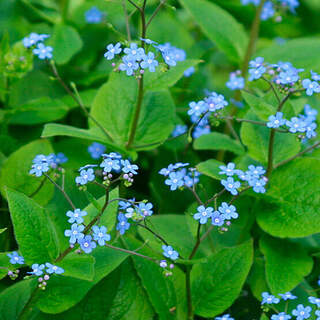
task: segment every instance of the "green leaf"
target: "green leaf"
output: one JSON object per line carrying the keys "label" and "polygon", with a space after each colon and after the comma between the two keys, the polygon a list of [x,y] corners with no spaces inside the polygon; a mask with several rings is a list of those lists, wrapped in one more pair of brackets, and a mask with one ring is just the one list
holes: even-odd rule
{"label": "green leaf", "polygon": [[320,66],[320,57],[318,53],[320,49],[320,40],[315,38],[298,38],[300,39],[288,40],[284,45],[279,45],[275,44],[268,47],[257,52],[257,56],[261,56],[265,58],[269,63],[276,63],[279,61],[289,61],[298,68],[312,69],[316,71],[320,71],[319,64]]}
{"label": "green leaf", "polygon": [[294,288],[311,272],[313,265],[313,261],[304,248],[298,244],[293,243],[286,240],[272,238],[268,236],[265,236],[260,239],[260,249],[264,255],[266,262],[266,276],[267,282],[272,293],[276,294],[290,291]]}
{"label": "green leaf", "polygon": [[15,267],[10,263],[10,259],[7,255],[8,253],[12,253],[10,252],[1,252],[0,255],[0,267],[1,265],[0,272],[0,279],[1,279],[7,276],[8,271],[11,270],[15,269]]}
{"label": "green leaf", "polygon": [[94,277],[95,271],[94,273],[94,268],[95,260],[92,256],[88,255],[81,255],[74,253],[70,253],[60,262],[57,264],[61,267],[66,271],[63,273],[64,276],[68,276],[84,280],[87,280],[92,281]]}
{"label": "green leaf", "polygon": [[277,108],[265,101],[264,97],[259,97],[249,93],[242,91],[241,94],[244,99],[254,113],[262,120],[267,121],[269,116],[274,114],[276,113],[276,109]]}
{"label": "green leaf", "polygon": [[[107,227],[108,233],[113,230],[115,226],[117,217],[118,207],[118,201],[112,201],[107,207],[99,220],[99,225],[103,225]],[[101,210],[98,210],[94,204],[90,203],[84,210],[88,213],[84,218],[84,223],[87,224],[96,216],[98,215]],[[115,188],[110,192],[108,201],[110,201],[114,199],[119,198],[119,188]],[[105,200],[105,196],[104,196],[97,200],[97,201],[101,208],[103,207]]]}
{"label": "green leaf", "polygon": [[19,315],[25,305],[29,299],[33,290],[35,289],[38,283],[35,279],[25,280],[18,282],[4,290],[0,294],[0,310],[1,320],[18,320]]}
{"label": "green leaf", "polygon": [[[91,114],[107,129],[115,144],[124,149],[129,138],[135,110],[137,97],[137,85],[136,80],[123,74],[111,74],[109,81],[100,88],[94,100],[91,110]],[[173,131],[175,110],[174,103],[169,92],[165,90],[156,92],[147,92],[144,97],[134,142],[135,149],[144,149],[146,144],[155,144],[163,142],[170,134]],[[91,127],[95,127],[94,123],[90,122]]]}
{"label": "green leaf", "polygon": [[27,104],[20,105],[9,111],[12,115],[10,117],[10,124],[22,124],[31,125],[43,123],[60,119],[64,117],[67,113],[69,111],[69,107],[60,100],[53,100],[47,97],[43,97],[27,103]]}
{"label": "green leaf", "polygon": [[[255,160],[259,161],[263,164],[266,164],[268,160],[268,149],[270,133],[270,129],[266,127],[249,123],[242,123],[241,130],[240,132],[242,141],[248,148],[248,152],[249,156]],[[276,132],[275,136],[274,147],[274,152],[273,163],[278,163],[283,160],[287,159],[299,152],[300,148],[300,144],[294,135],[290,133],[282,133]],[[256,121],[259,120],[252,112],[248,112],[245,118]]]}
{"label": "green leaf", "polygon": [[253,258],[253,244],[251,240],[239,246],[223,249],[210,256],[207,263],[195,265],[192,270],[191,275],[191,289],[194,308],[196,314],[203,317],[213,317],[221,313],[231,306],[234,301],[238,296],[245,281],[251,267]]}
{"label": "green leaf", "polygon": [[[262,296],[260,295],[264,292],[269,292],[270,290],[268,286],[268,284],[266,280],[265,263],[264,259],[260,257],[255,257],[248,279],[248,283],[252,292],[256,299],[261,300]],[[278,294],[280,291],[276,293]]]}
{"label": "green leaf", "polygon": [[183,77],[185,71],[191,67],[195,66],[201,62],[200,60],[186,60],[184,61],[178,62],[176,66],[169,69],[170,70],[164,71],[162,70],[161,66],[156,69],[156,72],[151,73],[150,71],[145,74],[145,90],[158,90],[165,89],[174,85],[179,79]]}
{"label": "green leaf", "polygon": [[[22,147],[10,155],[3,164],[0,171],[0,189],[3,196],[6,197],[5,187],[8,187],[24,193],[31,196],[38,188],[41,184],[44,178],[31,176],[29,172],[31,168],[32,161],[37,154],[43,154],[47,155],[53,152],[53,150],[49,142],[45,140],[36,140]],[[52,198],[54,191],[54,186],[47,181],[37,193],[32,198],[41,204],[45,204]]]}
{"label": "green leaf", "polygon": [[205,0],[180,0],[181,4],[188,10],[207,37],[215,43],[219,49],[223,51],[230,59],[236,62],[241,62],[244,56],[248,40],[245,32],[243,26],[238,23],[234,17],[229,14],[229,13],[213,3]]}
{"label": "green leaf", "polygon": [[320,232],[320,215],[317,213],[320,206],[320,197],[318,196],[320,192],[320,160],[309,158],[294,160],[294,161],[274,171],[270,179],[267,194],[270,198],[270,203],[262,203],[257,209],[257,221],[261,228],[268,233],[274,236],[283,238],[286,237],[304,237]]}
{"label": "green leaf", "polygon": [[[147,293],[154,308],[158,315],[160,320],[165,320],[174,319],[173,315],[169,310],[176,305],[176,298],[173,283],[169,280],[164,277],[160,268],[153,261],[149,261],[143,258],[135,256],[132,256],[135,268]],[[132,250],[137,247],[141,246],[141,242],[138,241],[132,238],[133,239],[127,239],[129,246]],[[145,255],[150,256],[154,256],[153,252],[145,247],[138,251]]]}
{"label": "green leaf", "polygon": [[53,57],[54,61],[58,64],[65,64],[70,61],[73,56],[81,50],[83,43],[81,39],[79,34],[76,29],[70,26],[61,24],[55,25],[51,39],[49,39],[48,44],[52,45],[53,49]]}
{"label": "green leaf", "polygon": [[238,155],[242,155],[244,153],[244,149],[241,144],[237,141],[229,137],[228,135],[217,132],[211,132],[213,133],[206,134],[201,136],[195,140],[193,145],[194,149],[199,150],[224,150],[232,152]]}
{"label": "green leaf", "polygon": [[45,209],[40,206],[33,200],[21,193],[10,189],[8,189],[7,194],[12,223],[13,223],[15,237],[19,245],[19,249],[27,264],[46,262],[51,262],[57,257],[58,253],[57,236],[50,217]]}
{"label": "green leaf", "polygon": [[204,174],[214,179],[220,180],[224,177],[218,173],[222,170],[218,167],[225,164],[215,159],[211,159],[206,161],[205,161],[198,164],[196,167],[199,172]]}

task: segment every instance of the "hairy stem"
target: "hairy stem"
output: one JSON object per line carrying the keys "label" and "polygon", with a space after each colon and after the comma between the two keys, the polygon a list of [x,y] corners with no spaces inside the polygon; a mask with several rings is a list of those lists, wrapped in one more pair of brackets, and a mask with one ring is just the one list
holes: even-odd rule
{"label": "hairy stem", "polygon": [[122,0],[122,4],[124,12],[126,25],[127,36],[129,43],[131,40],[131,34],[130,29],[129,18],[126,5],[126,0]]}
{"label": "hairy stem", "polygon": [[152,230],[152,229],[145,225],[138,223],[137,224],[138,226],[143,228],[147,230],[151,233],[166,245],[168,245],[167,241],[161,236]]}
{"label": "hairy stem", "polygon": [[167,0],[160,0],[160,3],[155,10],[152,15],[149,19],[147,23],[146,24],[146,30],[150,24],[155,17],[161,9],[165,4]]}

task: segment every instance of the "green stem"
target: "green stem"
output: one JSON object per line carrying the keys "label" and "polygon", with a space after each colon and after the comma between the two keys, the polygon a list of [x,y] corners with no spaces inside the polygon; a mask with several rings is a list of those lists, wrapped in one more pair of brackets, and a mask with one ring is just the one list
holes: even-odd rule
{"label": "green stem", "polygon": [[192,266],[186,266],[185,279],[186,288],[187,304],[187,311],[188,311],[187,315],[187,319],[189,320],[193,320],[193,309],[192,305],[191,286],[191,272]]}

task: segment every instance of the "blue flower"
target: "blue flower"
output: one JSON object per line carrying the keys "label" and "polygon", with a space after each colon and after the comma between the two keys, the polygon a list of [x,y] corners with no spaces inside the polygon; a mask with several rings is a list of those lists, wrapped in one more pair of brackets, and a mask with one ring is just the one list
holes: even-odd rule
{"label": "blue flower", "polygon": [[288,84],[292,85],[293,84],[299,80],[299,76],[296,71],[296,69],[291,69],[287,71],[280,72],[279,77],[279,82],[284,85]]}
{"label": "blue flower", "polygon": [[175,191],[178,188],[182,187],[184,184],[184,179],[183,181],[184,175],[179,172],[172,172],[170,173],[169,174],[169,178],[165,180],[165,184],[169,186],[171,191]]}
{"label": "blue flower", "polygon": [[315,72],[313,72],[312,70],[310,71],[312,80],[316,81],[320,81],[320,75]]}
{"label": "blue flower", "polygon": [[226,84],[227,87],[232,90],[243,89],[245,85],[245,79],[242,77],[236,75],[236,73],[232,72],[230,75],[229,81]]}
{"label": "blue flower", "polygon": [[186,133],[188,129],[187,126],[188,125],[183,125],[177,124],[174,129],[172,133],[171,132],[172,137],[177,137]]}
{"label": "blue flower", "polygon": [[263,66],[261,66],[257,68],[253,68],[249,69],[249,75],[250,73],[249,80],[250,81],[256,80],[260,78],[261,78],[264,73],[266,72],[266,68]]}
{"label": "blue flower", "polygon": [[122,62],[119,66],[119,69],[122,71],[126,71],[126,74],[129,76],[133,75],[135,70],[136,70],[139,68],[139,64],[138,64],[133,56],[125,56],[122,58]]}
{"label": "blue flower", "polygon": [[52,161],[57,165],[64,163],[65,163],[69,160],[68,159],[64,154],[65,153],[60,152],[56,154],[52,154],[48,156],[52,156]]}
{"label": "blue flower", "polygon": [[189,77],[195,72],[195,68],[193,66],[189,68],[184,71],[184,75],[185,77]]}
{"label": "blue flower", "polygon": [[174,164],[174,169],[177,169],[189,166],[191,164],[187,163],[184,163],[178,162]]}
{"label": "blue flower", "polygon": [[172,172],[176,169],[175,168],[173,164],[169,164],[168,168],[162,168],[159,172],[160,175],[167,176]]}
{"label": "blue flower", "polygon": [[150,52],[146,55],[144,55],[143,59],[140,64],[143,69],[149,69],[150,72],[155,72],[155,69],[158,65],[159,64],[157,60],[155,60],[155,57],[153,52]]}
{"label": "blue flower", "polygon": [[211,92],[211,93],[205,100],[206,104],[207,104],[206,108],[207,109],[212,112],[222,109],[229,104],[228,103],[227,101],[226,101],[224,96],[215,92]]}
{"label": "blue flower", "polygon": [[28,48],[38,43],[39,42],[41,42],[50,36],[46,34],[40,34],[40,35],[36,33],[32,33],[27,37],[23,38],[23,43],[24,47]]}
{"label": "blue flower", "polygon": [[86,253],[88,253],[92,252],[93,249],[96,248],[96,244],[93,240],[92,242],[92,237],[90,235],[86,235],[85,237],[79,240],[78,241],[82,250]]}
{"label": "blue flower", "polygon": [[93,159],[99,159],[104,152],[105,152],[106,148],[105,146],[99,143],[95,142],[94,142],[88,147],[88,151]]}
{"label": "blue flower", "polygon": [[306,121],[309,122],[315,121],[317,117],[318,111],[314,109],[313,110],[309,104],[306,104],[304,107],[304,114],[305,114],[307,118]]}
{"label": "blue flower", "polygon": [[33,164],[29,173],[38,177],[42,176],[43,173],[48,172],[50,168],[49,169],[49,164],[46,162],[38,162],[34,164]]}
{"label": "blue flower", "polygon": [[320,307],[320,298],[316,298],[316,297],[315,297],[312,296],[308,297],[308,299],[311,304],[315,304],[319,309]]}
{"label": "blue flower", "polygon": [[209,134],[211,131],[210,126],[208,125],[202,126],[198,125],[194,130],[192,134],[193,138],[197,139],[198,138],[203,135]]}
{"label": "blue flower", "polygon": [[193,215],[193,217],[195,220],[199,220],[199,223],[202,224],[206,224],[209,218],[211,218],[211,217],[213,213],[213,208],[210,207],[206,208],[202,205],[197,207],[198,212]]}
{"label": "blue flower", "polygon": [[85,14],[85,18],[87,23],[94,24],[100,23],[103,17],[103,14],[97,7],[93,6],[93,7],[86,11]]}
{"label": "blue flower", "polygon": [[271,320],[287,320],[291,319],[291,316],[285,313],[285,312],[281,312],[277,315],[272,315]]}
{"label": "blue flower", "polygon": [[120,159],[123,157],[119,154],[114,152],[112,152],[108,154],[102,154],[103,158],[106,159],[104,158],[116,159]]}
{"label": "blue flower", "polygon": [[222,202],[220,207],[218,209],[220,213],[224,215],[226,220],[234,219],[238,218],[238,213],[236,211],[236,207],[232,205],[228,205],[226,202]]}
{"label": "blue flower", "polygon": [[275,296],[272,295],[267,292],[263,292],[262,295],[262,299],[263,297],[261,304],[278,304],[280,301],[280,299],[275,297]]}
{"label": "blue flower", "polygon": [[212,223],[212,225],[217,226],[221,226],[223,225],[226,218],[225,215],[219,213],[221,212],[217,211],[214,211],[211,217]]}
{"label": "blue flower", "polygon": [[110,241],[111,237],[110,235],[105,232],[107,232],[107,228],[105,226],[101,226],[100,229],[98,226],[94,226],[92,227],[93,235],[93,239],[98,242],[98,243],[100,246],[104,246],[106,242],[106,241]]}
{"label": "blue flower", "polygon": [[145,203],[141,202],[143,203],[139,203],[138,208],[139,211],[143,217],[151,216],[153,213],[152,209],[153,207],[152,203],[148,202],[149,203]]}
{"label": "blue flower", "polygon": [[47,262],[46,264],[45,264],[47,268],[46,271],[47,273],[52,274],[60,274],[64,273],[64,269],[55,265],[51,265],[53,264]]}
{"label": "blue flower", "polygon": [[158,44],[158,43],[152,40],[143,38],[140,38],[140,40],[141,40],[147,44],[150,44],[148,45],[153,44]]}
{"label": "blue flower", "polygon": [[310,306],[305,307],[301,304],[299,304],[292,312],[293,315],[297,317],[296,320],[302,320],[307,319],[311,316],[310,311],[311,313],[312,309]]}
{"label": "blue flower", "polygon": [[114,59],[115,55],[116,55],[122,52],[121,43],[118,42],[116,45],[110,44],[106,46],[107,51],[108,50],[104,55],[104,56],[107,60],[111,60]]}
{"label": "blue flower", "polygon": [[318,133],[314,130],[318,127],[317,126],[315,123],[312,123],[310,124],[305,127],[306,129],[306,136],[309,140],[310,139],[316,136],[317,134]]}
{"label": "blue flower", "polygon": [[118,221],[119,221],[116,227],[116,230],[118,230],[122,236],[125,232],[125,231],[129,229],[130,228],[130,224],[127,221],[127,219],[124,214],[120,213],[118,216]]}
{"label": "blue flower", "polygon": [[137,165],[133,164],[130,163],[129,160],[121,160],[121,163],[123,167],[122,166],[122,171],[125,173],[139,174],[138,173],[136,170],[140,169],[139,168]]}
{"label": "blue flower", "polygon": [[84,238],[84,234],[82,233],[84,229],[84,226],[82,225],[78,225],[75,223],[71,225],[71,229],[65,230],[64,234],[66,237],[70,237],[69,241],[71,244],[75,244],[78,240],[78,242]]}
{"label": "blue flower", "polygon": [[266,184],[266,180],[263,178],[260,179],[256,178],[253,177],[248,180],[248,184],[252,187],[253,187],[253,191],[257,193],[265,193],[266,191],[265,187],[264,187]]}
{"label": "blue flower", "polygon": [[15,251],[11,253],[8,253],[7,255],[10,259],[10,263],[13,264],[24,264],[24,258],[21,256]]}
{"label": "blue flower", "polygon": [[226,189],[227,190],[233,195],[237,195],[238,194],[238,190],[236,189],[240,188],[241,185],[239,181],[234,181],[234,179],[230,177],[228,177],[227,180],[222,180],[221,183]]}
{"label": "blue flower", "polygon": [[89,182],[93,181],[95,178],[94,170],[91,168],[90,168],[86,170],[81,170],[80,172],[80,176],[79,176],[75,178],[75,182],[78,184],[83,185],[87,184]]}
{"label": "blue flower", "polygon": [[[257,57],[256,59],[252,60],[249,62],[249,66],[252,68],[258,68],[262,66],[263,66],[264,60],[264,58],[262,57]],[[259,5],[260,0],[257,0],[258,2]]]}
{"label": "blue flower", "polygon": [[308,96],[312,96],[314,92],[315,93],[320,93],[320,86],[316,81],[312,81],[309,79],[304,79],[302,82],[302,86],[306,89],[306,93]]}
{"label": "blue flower", "polygon": [[28,272],[26,273],[34,275],[39,276],[43,274],[43,270],[45,267],[45,265],[43,264],[34,264],[30,267],[32,268],[32,272]]}
{"label": "blue flower", "polygon": [[120,161],[116,159],[109,158],[105,158],[101,164],[100,163],[100,167],[102,167],[104,171],[105,172],[109,173],[110,172],[113,170],[120,170]]}
{"label": "blue flower", "polygon": [[178,259],[179,255],[180,254],[171,247],[173,246],[170,246],[162,245],[163,253],[164,256],[171,259],[171,260],[175,260]]}
{"label": "blue flower", "polygon": [[260,178],[260,176],[264,174],[266,171],[262,166],[258,166],[250,165],[249,164],[248,169],[246,172],[247,176],[251,178]]}
{"label": "blue flower", "polygon": [[235,169],[235,164],[231,162],[226,165],[228,166],[219,166],[219,167],[221,171],[218,173],[222,175],[223,174],[228,176],[232,176],[234,175],[236,170]]}
{"label": "blue flower", "polygon": [[261,14],[261,20],[265,21],[266,20],[267,20],[275,15],[275,11],[273,3],[271,1],[267,1],[264,5]]}
{"label": "blue flower", "polygon": [[315,320],[320,320],[320,310],[316,310],[315,313],[315,314],[317,317],[317,319]]}
{"label": "blue flower", "polygon": [[289,300],[293,300],[298,298],[295,296],[290,292],[287,292],[283,294],[279,294],[279,295],[284,301]]}
{"label": "blue flower", "polygon": [[49,46],[46,46],[42,43],[38,43],[37,47],[33,49],[33,53],[38,56],[38,58],[42,60],[46,59],[50,59],[52,58],[52,54],[53,48]]}
{"label": "blue flower", "polygon": [[278,128],[286,123],[286,121],[287,120],[283,119],[283,113],[281,112],[277,112],[276,115],[273,115],[269,116],[269,122],[267,122],[267,127],[272,128]]}
{"label": "blue flower", "polygon": [[[144,59],[145,57],[145,52],[143,48],[138,48],[137,44],[136,43],[132,43],[130,46],[130,48],[126,48],[124,49],[124,53],[126,54],[128,59],[133,62],[138,61],[140,61]],[[136,70],[135,68],[134,70]]]}
{"label": "blue flower", "polygon": [[226,315],[222,315],[221,317],[216,317],[215,320],[234,320],[234,318],[233,318],[228,314],[224,314]]}
{"label": "blue flower", "polygon": [[260,0],[241,0],[241,2],[243,5],[247,5],[251,3],[257,6],[258,4],[259,6]]}
{"label": "blue flower", "polygon": [[206,111],[207,111],[208,106],[205,102],[201,100],[202,101],[197,102],[193,102],[189,103],[189,106],[188,115],[193,115],[199,116]]}
{"label": "blue flower", "polygon": [[71,218],[67,220],[70,223],[75,223],[79,224],[83,223],[84,219],[82,217],[87,215],[87,212],[85,211],[81,211],[80,209],[76,209],[73,211],[67,211],[66,215]]}
{"label": "blue flower", "polygon": [[296,117],[292,117],[291,119],[286,121],[286,125],[289,127],[289,131],[292,133],[301,132],[305,132],[306,130],[305,126],[305,122],[302,120]]}
{"label": "blue flower", "polygon": [[129,202],[127,201],[119,201],[119,209],[121,210],[125,210],[130,207],[131,207],[132,203],[131,202],[133,202],[135,202],[135,198],[128,200],[131,201]]}

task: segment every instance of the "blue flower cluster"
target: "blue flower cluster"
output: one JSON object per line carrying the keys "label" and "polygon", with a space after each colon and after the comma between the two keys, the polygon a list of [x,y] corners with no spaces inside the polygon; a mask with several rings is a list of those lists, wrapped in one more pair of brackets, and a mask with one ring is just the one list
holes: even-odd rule
{"label": "blue flower cluster", "polygon": [[315,122],[317,117],[318,111],[310,107],[307,103],[304,107],[304,114],[301,114],[296,117],[293,117],[289,120],[283,119],[283,112],[278,112],[274,115],[270,116],[267,125],[270,128],[278,128],[284,126],[286,126],[289,132],[293,133],[297,133],[304,138],[311,139],[317,135],[316,131],[317,125]]}
{"label": "blue flower cluster", "polygon": [[301,79],[299,74],[305,70],[303,69],[298,69],[293,66],[290,62],[279,62],[276,64],[271,64],[264,62],[264,58],[259,57],[254,60],[250,61],[249,66],[249,81],[251,81],[259,79],[263,76],[280,87],[282,89],[286,91],[290,90],[293,91],[297,89],[305,90],[307,95],[310,96],[316,93],[320,93],[320,75],[312,71],[310,72],[311,76],[310,78]]}
{"label": "blue flower cluster", "polygon": [[120,201],[119,206],[118,223],[116,228],[122,236],[130,227],[130,222],[129,224],[128,219],[132,219],[132,221],[138,222],[145,219],[153,214],[153,204],[146,201],[136,202],[134,198],[126,201]]}
{"label": "blue flower cluster", "polygon": [[57,153],[59,154],[50,154],[47,156],[40,154],[35,157],[32,162],[33,162],[31,169],[29,173],[38,177],[42,176],[42,174],[48,172],[51,168],[54,169],[59,169],[59,166],[64,163],[68,161],[67,157],[62,153]]}
{"label": "blue flower cluster", "polygon": [[[294,300],[299,297],[293,295],[290,291],[283,294],[279,294],[280,298],[277,297],[267,292],[262,292],[262,298],[261,305],[266,305],[269,307],[275,304],[280,304],[281,299],[285,301],[290,300]],[[302,304],[298,304],[291,314],[296,317],[296,320],[300,320],[309,319],[312,315],[312,306],[306,306]],[[320,298],[309,296],[308,299],[310,303],[318,308],[314,313],[317,317],[317,320],[320,320]],[[291,315],[286,312],[281,312],[277,311],[278,313],[271,316],[271,320],[288,320],[292,318]]]}
{"label": "blue flower cluster", "polygon": [[202,205],[197,208],[197,212],[193,216],[194,219],[199,221],[200,224],[206,224],[209,218],[210,220],[211,218],[211,224],[215,226],[221,227],[222,226],[228,221],[227,225],[230,225],[229,220],[238,218],[238,214],[236,211],[236,207],[225,202],[222,202],[218,209],[218,210],[213,211],[215,210],[211,207],[207,207],[207,208],[203,205]]}
{"label": "blue flower cluster", "polygon": [[38,56],[38,58],[42,60],[47,59],[51,59],[53,55],[52,54],[53,48],[50,46],[45,46],[42,42],[50,36],[46,34],[42,34],[32,33],[30,35],[22,39],[23,45],[27,48],[33,48],[32,52],[36,55]]}
{"label": "blue flower cluster", "polygon": [[65,214],[69,217],[68,222],[72,224],[70,229],[65,230],[64,235],[70,238],[69,242],[72,248],[77,242],[79,244],[81,249],[86,253],[90,253],[96,246],[96,242],[100,246],[104,246],[106,242],[110,240],[111,236],[107,232],[107,228],[104,226],[99,227],[94,225],[90,231],[92,231],[92,235],[84,233],[85,229],[84,221],[83,217],[87,215],[87,212],[79,209],[75,209],[74,211],[69,211]]}
{"label": "blue flower cluster", "polygon": [[[276,20],[277,22],[281,21],[280,11],[284,11],[289,10],[293,13],[295,13],[295,9],[299,6],[299,1],[297,0],[274,0],[276,1],[267,0],[263,6],[263,8],[261,14],[261,19],[263,20],[267,20],[275,16],[276,16]],[[260,0],[241,0],[242,5],[247,5],[251,3],[257,6],[260,4]]]}
{"label": "blue flower cluster", "polygon": [[244,88],[245,84],[245,79],[241,76],[241,72],[239,69],[238,71],[230,73],[230,77],[228,83],[227,81],[226,85],[230,90],[240,90]]}
{"label": "blue flower cluster", "polygon": [[104,13],[99,10],[95,5],[85,12],[85,19],[87,23],[92,24],[97,24],[101,22],[104,16]]}
{"label": "blue flower cluster", "polygon": [[[184,50],[176,48],[169,43],[163,44],[158,44],[152,40],[146,39],[140,39],[147,44],[152,46],[155,50],[155,52],[150,50],[151,48],[147,51],[144,48],[140,47],[135,43],[131,43],[129,47],[122,49],[121,47],[121,43],[107,45],[106,50],[104,57],[108,60],[113,60],[117,54],[118,56],[122,51],[124,54],[118,68],[121,71],[125,71],[128,76],[139,74],[137,73],[143,74],[147,69],[151,72],[155,72],[160,62],[156,58],[156,53],[159,52],[163,59],[166,64],[171,67],[176,66],[178,61],[182,61],[186,59],[186,54]],[[189,69],[184,72],[186,72],[186,76],[190,76],[194,71],[194,69]]]}
{"label": "blue flower cluster", "polygon": [[[265,186],[267,182],[267,177],[263,176],[266,171],[262,166],[249,165],[247,171],[244,171],[237,169],[234,163],[230,162],[226,166],[222,166],[218,167],[222,170],[218,173],[227,176],[227,179],[222,179],[221,183],[225,188],[228,191],[233,195],[237,195],[238,191],[241,187],[241,181],[246,182],[248,186],[252,187],[253,191],[257,193],[265,193]],[[240,181],[234,180],[235,178],[239,179]]]}
{"label": "blue flower cluster", "polygon": [[165,184],[169,186],[171,191],[175,191],[179,188],[187,187],[191,187],[195,184],[199,182],[199,178],[200,174],[195,168],[185,168],[190,165],[188,164],[190,163],[178,163],[174,164],[170,164],[167,168],[160,169],[159,174],[164,176],[168,178],[165,180]]}
{"label": "blue flower cluster", "polygon": [[202,135],[210,133],[209,117],[212,112],[216,112],[222,109],[228,105],[228,102],[226,101],[224,96],[215,92],[211,92],[204,99],[197,102],[193,101],[189,103],[189,107],[188,114],[190,116],[191,122],[196,124],[195,130],[193,132],[193,137],[196,138],[200,137]]}
{"label": "blue flower cluster", "polygon": [[[139,167],[126,159],[122,159],[122,157],[119,153],[112,152],[108,154],[101,153],[104,146],[98,144],[94,144],[89,147],[91,154],[96,159],[99,153],[103,159],[100,164],[100,168],[103,168],[103,183],[108,185],[114,177],[114,175],[118,175],[119,180],[121,179],[125,181],[125,186],[129,186],[134,182],[133,177],[138,174]],[[80,168],[79,171],[80,175],[75,178],[76,184],[83,186],[90,182],[94,181],[96,177],[94,170],[99,165],[93,165],[89,164],[85,166]]]}

